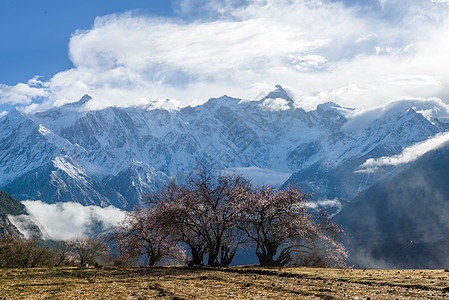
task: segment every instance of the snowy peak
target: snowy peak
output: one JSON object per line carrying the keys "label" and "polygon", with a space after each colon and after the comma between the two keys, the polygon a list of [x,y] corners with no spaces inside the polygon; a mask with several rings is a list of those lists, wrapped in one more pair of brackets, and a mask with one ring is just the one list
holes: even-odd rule
{"label": "snowy peak", "polygon": [[7,125],[11,129],[20,127],[23,123],[28,123],[30,122],[28,118],[21,112],[16,108],[14,108],[1,120],[2,124],[3,125]]}
{"label": "snowy peak", "polygon": [[394,101],[382,106],[372,108],[353,112],[348,118],[348,122],[344,125],[343,130],[348,131],[363,130],[370,127],[375,126],[375,124],[381,124],[398,122],[398,120],[406,118],[414,117],[418,119],[425,119],[435,125],[444,127],[444,123],[449,121],[449,107],[439,99],[426,99],[422,100],[404,100]]}
{"label": "snowy peak", "polygon": [[354,111],[354,109],[342,107],[334,102],[327,102],[317,106],[317,109],[309,112],[310,117],[311,115],[311,120],[314,124],[328,128],[332,128],[334,130],[340,130],[342,126],[346,123],[348,119]]}
{"label": "snowy peak", "polygon": [[206,108],[210,110],[213,110],[221,106],[225,105],[230,107],[238,105],[239,103],[242,99],[234,98],[227,95],[224,95],[218,98],[212,98],[202,105],[197,106],[197,108],[205,107]]}
{"label": "snowy peak", "polygon": [[333,112],[343,117],[348,118],[355,110],[356,109],[352,108],[343,107],[336,103],[332,102],[325,102],[327,103],[319,104],[317,107],[317,111],[328,112]]}
{"label": "snowy peak", "polygon": [[263,98],[259,101],[262,102],[263,102],[268,99],[281,99],[286,100],[288,104],[292,104],[294,102],[292,98],[289,95],[283,88],[281,85],[276,85],[274,90],[269,93]]}
{"label": "snowy peak", "polygon": [[259,101],[261,107],[267,110],[272,111],[284,111],[292,109],[294,102],[292,98],[288,94],[280,85],[276,85],[276,89],[272,91]]}
{"label": "snowy peak", "polygon": [[88,95],[89,94],[85,94],[81,99],[75,102],[70,103],[63,106],[65,108],[79,108],[86,104],[88,102],[93,98]]}

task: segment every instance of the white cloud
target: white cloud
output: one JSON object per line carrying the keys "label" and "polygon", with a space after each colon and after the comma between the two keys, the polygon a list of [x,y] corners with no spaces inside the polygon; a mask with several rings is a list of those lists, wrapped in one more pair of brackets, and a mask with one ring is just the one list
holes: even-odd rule
{"label": "white cloud", "polygon": [[414,99],[394,101],[386,104],[366,109],[357,110],[347,117],[350,119],[345,123],[342,129],[346,131],[354,131],[364,129],[368,127],[379,118],[383,117],[388,113],[392,117],[401,115],[405,113],[411,108],[425,117],[432,123],[434,118],[444,122],[449,122],[449,105],[445,104],[440,98],[429,98],[427,99]]}
{"label": "white cloud", "polygon": [[312,108],[325,100],[352,107],[369,107],[395,99],[419,97],[426,98],[434,96],[445,97],[449,95],[449,76],[444,67],[449,64],[449,41],[440,37],[449,35],[448,9],[425,1],[411,1],[405,8],[400,1],[382,1],[385,10],[395,7],[401,8],[392,20],[376,14],[345,6],[341,2],[293,0],[231,0],[223,1],[185,0],[175,2],[178,18],[164,19],[127,13],[98,17],[92,29],[73,33],[69,47],[70,57],[75,67],[55,75],[45,86],[37,87],[29,83],[25,86],[17,86],[17,90],[27,90],[2,97],[4,102],[7,97],[28,104],[31,97],[48,95],[49,101],[33,109],[40,109],[73,101],[88,93],[94,98],[89,104],[92,109],[112,105],[125,106],[151,103],[155,100],[176,99],[181,106],[194,105],[223,94],[252,99],[261,92],[260,87],[281,84],[293,91],[302,105]]}
{"label": "white cloud", "polygon": [[378,0],[380,4],[382,7],[383,8],[384,8],[386,3],[387,3],[387,0]]}
{"label": "white cloud", "polygon": [[327,210],[331,209],[335,209],[335,212],[331,215],[333,216],[339,213],[343,207],[341,203],[338,199],[339,198],[335,198],[331,200],[329,199],[321,199],[317,201],[308,201],[307,203],[307,207],[314,210],[323,209]]}
{"label": "white cloud", "polygon": [[261,105],[265,108],[272,111],[281,111],[290,109],[290,107],[287,100],[281,98],[278,98],[274,99],[266,99]]}
{"label": "white cloud", "polygon": [[436,77],[425,75],[401,75],[386,79],[386,83],[393,85],[406,85],[410,86],[423,85],[432,85],[437,86],[441,85],[441,83]]}
{"label": "white cloud", "polygon": [[40,81],[37,76],[25,83],[19,83],[15,86],[11,86],[0,84],[0,104],[4,103],[15,104],[30,104],[33,99],[40,97],[44,97],[48,96],[47,85],[49,84]]}
{"label": "white cloud", "polygon": [[441,3],[448,4],[449,6],[449,0],[432,0],[432,2],[437,3]]}
{"label": "white cloud", "polygon": [[301,107],[307,110],[312,110],[316,108],[317,104],[328,102],[334,102],[338,104],[344,104],[350,102],[352,107],[356,107],[359,105],[353,105],[365,97],[366,89],[361,88],[355,84],[349,84],[349,85],[334,89],[330,90],[323,90],[314,95],[305,95],[297,96],[297,106]]}
{"label": "white cloud", "polygon": [[298,70],[301,71],[308,72],[306,71],[317,70],[322,69],[327,62],[327,60],[323,57],[319,55],[308,55],[304,56],[298,55],[299,56],[292,55],[290,56],[291,60],[291,66],[292,66]]}
{"label": "white cloud", "polygon": [[199,17],[204,19],[214,17],[229,15],[233,8],[244,4],[249,1],[241,0],[175,0],[171,2],[175,11],[178,15],[187,16],[191,15],[197,18]]}
{"label": "white cloud", "polygon": [[376,171],[379,167],[386,166],[395,166],[412,162],[418,159],[430,151],[435,150],[443,146],[449,142],[449,133],[440,133],[433,137],[404,149],[401,154],[388,157],[383,157],[375,159],[368,159],[365,163],[360,166],[360,170],[355,172],[362,173],[371,173]]}
{"label": "white cloud", "polygon": [[82,206],[81,204],[72,202],[53,204],[48,204],[41,201],[22,201],[35,222],[42,228],[46,238],[57,240],[66,240],[84,236],[89,233],[93,226],[97,226],[100,222],[103,230],[110,230],[125,218],[125,212],[115,207],[111,206],[103,208],[95,206]]}

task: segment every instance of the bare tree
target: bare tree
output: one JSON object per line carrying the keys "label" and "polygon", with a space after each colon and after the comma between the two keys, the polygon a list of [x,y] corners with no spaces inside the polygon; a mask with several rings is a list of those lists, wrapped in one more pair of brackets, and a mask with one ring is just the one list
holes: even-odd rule
{"label": "bare tree", "polygon": [[99,262],[100,259],[105,259],[109,254],[109,248],[106,243],[106,239],[103,235],[99,235],[95,237],[83,237],[74,239],[67,242],[68,247],[75,253],[76,257],[79,261],[81,266],[93,265]]}
{"label": "bare tree", "polygon": [[0,240],[0,267],[14,267],[31,268],[35,267],[48,266],[52,264],[54,258],[53,253],[48,247],[39,245],[38,241],[34,240],[23,239],[17,236],[5,235]]}
{"label": "bare tree", "polygon": [[51,250],[53,251],[54,257],[54,264],[56,267],[65,266],[73,266],[80,263],[78,255],[74,253],[70,246],[69,242],[63,241],[53,241],[55,242],[51,242]]}

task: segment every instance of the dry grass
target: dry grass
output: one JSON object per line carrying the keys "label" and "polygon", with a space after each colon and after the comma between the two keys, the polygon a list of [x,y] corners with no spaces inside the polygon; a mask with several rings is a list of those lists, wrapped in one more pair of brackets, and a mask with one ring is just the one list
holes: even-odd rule
{"label": "dry grass", "polygon": [[0,299],[151,299],[155,298],[168,299],[418,299],[441,299],[449,297],[449,272],[444,270],[363,270],[337,269],[241,267],[218,269],[169,267],[171,268],[140,268],[122,269],[114,268],[92,269],[61,268],[45,269],[0,269]]}

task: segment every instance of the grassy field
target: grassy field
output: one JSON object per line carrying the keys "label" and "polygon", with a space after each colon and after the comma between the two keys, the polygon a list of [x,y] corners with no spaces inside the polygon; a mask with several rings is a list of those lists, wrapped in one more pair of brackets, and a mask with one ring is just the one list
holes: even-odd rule
{"label": "grassy field", "polygon": [[418,299],[443,299],[449,296],[449,270],[378,270],[325,269],[303,268],[275,268],[241,267],[217,269],[169,267],[167,268],[134,268],[124,269],[116,268],[88,269],[66,268],[32,269],[0,269],[0,299],[175,299]]}

